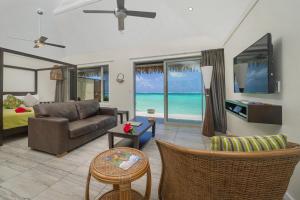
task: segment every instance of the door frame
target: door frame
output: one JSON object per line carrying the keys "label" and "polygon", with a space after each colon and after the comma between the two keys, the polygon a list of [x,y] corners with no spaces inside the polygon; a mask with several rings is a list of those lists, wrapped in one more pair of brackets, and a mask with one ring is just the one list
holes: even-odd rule
{"label": "door frame", "polygon": [[[164,60],[164,123],[167,124],[177,125],[196,126],[202,126],[203,121],[201,121],[198,123],[187,123],[183,121],[184,122],[172,122],[168,121],[168,82],[168,73],[167,64],[171,62],[189,61],[194,60],[199,60],[200,66],[201,68],[201,56],[192,56],[194,57],[176,58],[172,59],[168,59]],[[203,100],[202,102],[202,109],[203,107]],[[203,111],[202,114],[202,120],[204,115],[203,116]]]}
{"label": "door frame", "polygon": [[[200,68],[201,66],[201,55],[198,55],[194,56],[190,56],[182,57],[178,56],[177,58],[156,59],[139,61],[133,62],[133,104],[134,112],[133,116],[136,117],[136,69],[140,63],[147,63],[162,62],[163,64],[163,68],[164,74],[163,72],[164,80],[164,119],[163,119],[165,124],[176,125],[182,125],[194,127],[201,127],[203,122],[202,120],[199,124],[197,123],[193,123],[175,122],[171,122],[167,121],[167,111],[166,113],[167,96],[166,92],[167,86],[167,79],[166,72],[167,68],[166,64],[167,62],[189,60],[200,60]],[[202,119],[204,120],[203,115],[204,117],[204,113],[202,111]],[[203,104],[202,102],[202,106],[203,108]]]}
{"label": "door frame", "polygon": [[[109,69],[109,64],[92,64],[94,65],[89,66],[91,65],[81,65],[78,67],[77,68],[76,76],[78,79],[78,71],[86,69],[92,69],[99,70],[100,72],[101,79],[99,80],[100,82],[100,87],[101,91],[100,98],[101,96],[99,103],[109,103],[109,101],[104,101],[104,86],[103,81],[104,83],[103,75],[104,67],[108,67],[108,71]],[[108,91],[110,91],[110,83],[108,86]],[[94,89],[94,93],[95,95],[95,91]],[[110,96],[109,94],[109,98],[110,100]],[[78,93],[77,89],[76,92]],[[77,82],[76,85],[78,84]],[[109,74],[109,71],[108,72]],[[109,79],[108,80],[109,82]],[[78,94],[77,95],[78,97]]]}
{"label": "door frame", "polygon": [[[134,114],[133,115],[135,119],[136,115],[136,68],[137,68],[139,64],[148,63],[146,64],[150,63],[148,64],[155,63],[159,63],[159,62],[163,63],[164,66],[164,60],[162,59],[158,59],[156,60],[151,60],[141,61],[133,62],[133,110]],[[164,74],[163,75],[164,77]]]}

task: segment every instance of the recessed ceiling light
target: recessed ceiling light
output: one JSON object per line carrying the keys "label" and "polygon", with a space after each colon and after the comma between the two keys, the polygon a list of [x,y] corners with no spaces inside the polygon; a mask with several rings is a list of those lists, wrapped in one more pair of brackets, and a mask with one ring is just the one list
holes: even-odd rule
{"label": "recessed ceiling light", "polygon": [[193,7],[189,7],[188,9],[189,11],[193,11]]}

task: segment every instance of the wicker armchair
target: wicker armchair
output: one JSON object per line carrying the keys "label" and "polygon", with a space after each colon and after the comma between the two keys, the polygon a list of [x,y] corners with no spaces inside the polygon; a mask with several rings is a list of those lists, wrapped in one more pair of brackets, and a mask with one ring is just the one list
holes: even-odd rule
{"label": "wicker armchair", "polygon": [[300,158],[300,146],[289,142],[288,149],[265,152],[250,153],[226,152],[221,152],[202,150],[194,150],[181,147],[160,141],[156,141],[161,155],[162,163],[162,172],[159,189],[159,200],[181,200],[185,199],[190,200],[282,200],[288,186],[290,178],[293,173],[294,169]]}

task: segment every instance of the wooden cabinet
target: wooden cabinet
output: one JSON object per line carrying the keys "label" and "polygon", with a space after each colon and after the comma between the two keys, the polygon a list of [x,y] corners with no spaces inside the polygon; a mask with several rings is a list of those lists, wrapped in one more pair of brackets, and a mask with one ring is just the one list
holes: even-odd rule
{"label": "wooden cabinet", "polygon": [[278,105],[267,104],[255,102],[243,103],[240,101],[226,100],[225,103],[225,107],[228,112],[248,122],[256,123],[275,124],[281,125],[282,123],[282,106]]}

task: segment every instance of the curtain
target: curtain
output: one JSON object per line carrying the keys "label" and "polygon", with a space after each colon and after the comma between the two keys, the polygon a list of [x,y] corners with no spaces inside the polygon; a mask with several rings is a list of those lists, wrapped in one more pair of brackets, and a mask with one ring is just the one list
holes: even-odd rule
{"label": "curtain", "polygon": [[224,53],[224,49],[213,49],[215,50],[210,50],[202,51],[202,55],[201,64],[203,66],[214,66],[213,71],[211,85],[211,94],[210,96],[212,104],[213,115],[215,130],[219,132],[226,133],[227,129],[227,121],[225,107],[225,100],[226,96],[225,91],[225,72]]}
{"label": "curtain", "polygon": [[77,94],[80,99],[81,100],[85,100],[86,98],[86,80],[83,78],[77,78],[77,86],[78,94]]}
{"label": "curtain", "polygon": [[69,78],[68,77],[68,69],[66,67],[62,67],[63,76],[63,80],[56,80],[55,98],[55,102],[63,102],[68,101],[69,97],[69,87],[70,85],[68,83]]}

